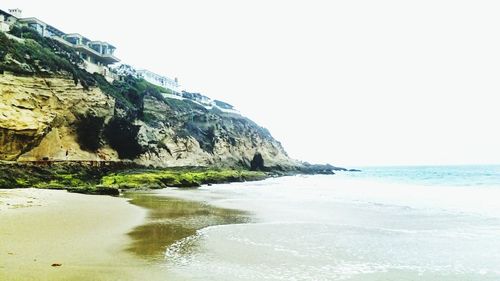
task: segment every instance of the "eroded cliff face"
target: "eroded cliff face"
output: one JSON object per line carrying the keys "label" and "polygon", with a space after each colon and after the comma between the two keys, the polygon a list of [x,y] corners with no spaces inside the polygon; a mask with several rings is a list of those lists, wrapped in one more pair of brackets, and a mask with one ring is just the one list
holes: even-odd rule
{"label": "eroded cliff face", "polygon": [[209,165],[241,166],[250,167],[250,162],[256,153],[262,154],[267,167],[286,166],[292,166],[297,164],[289,158],[279,142],[272,138],[267,130],[258,126],[250,120],[238,114],[226,113],[215,110],[210,110],[196,104],[185,101],[183,106],[181,101],[172,100],[164,102],[154,97],[146,97],[144,101],[144,113],[147,118],[148,122],[140,122],[139,141],[146,151],[137,159],[141,163],[146,164],[168,166],[186,166]]}
{"label": "eroded cliff face", "polygon": [[208,109],[191,102],[165,98],[157,95],[144,95],[141,115],[130,118],[116,103],[115,99],[104,93],[97,87],[86,90],[71,79],[61,77],[55,78],[22,77],[6,74],[0,74],[0,160],[118,160],[128,158],[141,164],[161,167],[176,166],[235,166],[250,167],[250,162],[257,153],[261,153],[266,167],[292,167],[299,163],[289,158],[279,142],[274,139],[267,131],[246,118],[237,114]]}
{"label": "eroded cliff face", "polygon": [[112,117],[114,110],[114,100],[103,93],[97,88],[86,91],[80,86],[75,84],[73,80],[65,78],[47,78],[25,77],[2,74],[0,78],[0,160],[39,160],[45,158],[65,160],[94,159],[102,158],[101,154],[110,154],[110,158],[117,154],[104,147],[101,151],[92,153],[82,150],[78,142],[75,127],[76,121],[93,116],[97,116],[107,119]]}

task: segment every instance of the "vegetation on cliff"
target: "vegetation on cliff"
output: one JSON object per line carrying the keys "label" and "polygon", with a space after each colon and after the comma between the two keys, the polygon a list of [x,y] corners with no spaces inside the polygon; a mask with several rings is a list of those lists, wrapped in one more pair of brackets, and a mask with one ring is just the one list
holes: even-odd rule
{"label": "vegetation on cliff", "polygon": [[35,75],[41,77],[50,77],[55,75],[66,76],[70,76],[74,79],[75,83],[79,83],[88,89],[90,87],[98,87],[106,93],[117,99],[119,106],[126,110],[134,118],[142,114],[142,96],[148,93],[158,93],[163,90],[162,88],[151,84],[142,79],[138,79],[131,77],[127,77],[122,81],[111,84],[107,82],[102,75],[89,73],[81,68],[84,62],[76,51],[53,39],[41,36],[38,32],[28,27],[14,27],[9,33],[21,40],[9,39],[5,33],[0,32],[0,73],[7,71],[19,75]]}
{"label": "vegetation on cliff", "polygon": [[0,31],[0,73],[7,71],[20,75],[36,75],[42,77],[46,77],[54,75],[71,75],[76,83],[80,82],[85,87],[96,86],[91,74],[90,74],[79,67],[83,62],[79,55],[72,49],[52,39],[43,37],[33,30],[27,27],[15,27],[9,32],[13,35],[21,39],[20,41],[8,38],[6,34]]}

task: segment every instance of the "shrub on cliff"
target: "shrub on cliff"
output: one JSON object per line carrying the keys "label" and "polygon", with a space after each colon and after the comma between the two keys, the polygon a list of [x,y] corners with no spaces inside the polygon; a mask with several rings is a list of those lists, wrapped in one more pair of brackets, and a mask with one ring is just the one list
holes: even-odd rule
{"label": "shrub on cliff", "polygon": [[83,60],[77,52],[71,48],[56,41],[50,38],[45,37],[41,36],[38,32],[28,27],[23,26],[23,27],[14,26],[9,33],[17,37],[25,39],[30,39],[37,42],[43,47],[52,51],[56,55],[67,60],[72,64],[79,66],[83,64]]}
{"label": "shrub on cliff", "polygon": [[5,34],[1,33],[0,34],[0,61],[4,61],[6,56],[7,55],[10,48],[11,43],[10,41]]}
{"label": "shrub on cliff", "polygon": [[136,118],[144,119],[144,96],[149,95],[153,96],[159,100],[164,100],[160,92],[163,92],[162,88],[154,85],[142,79],[138,79],[131,76],[125,77],[110,84],[102,75],[95,74],[94,77],[99,88],[105,93],[115,98],[118,107],[126,111],[128,119],[132,120]]}
{"label": "shrub on cliff", "polygon": [[25,40],[22,42],[10,39],[2,32],[0,32],[0,72],[9,71],[16,74],[25,75],[49,76],[55,74],[62,74],[71,75],[76,83],[80,82],[85,87],[95,86],[95,82],[91,75],[78,67],[83,62],[75,51],[49,38],[42,37],[37,32],[25,27],[14,27],[10,33]]}

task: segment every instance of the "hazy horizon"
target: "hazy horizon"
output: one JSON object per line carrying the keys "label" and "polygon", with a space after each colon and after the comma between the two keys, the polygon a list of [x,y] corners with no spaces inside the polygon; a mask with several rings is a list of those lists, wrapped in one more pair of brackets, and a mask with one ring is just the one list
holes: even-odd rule
{"label": "hazy horizon", "polygon": [[341,166],[468,164],[498,164],[500,157],[500,134],[496,128],[500,115],[496,96],[500,91],[500,38],[496,36],[500,22],[497,12],[500,4],[494,1],[424,1],[403,3],[399,1],[353,1],[343,2],[317,1],[187,1],[152,1],[108,2],[89,0],[83,6],[68,2],[21,0],[3,0],[0,9],[22,8],[24,17],[36,17],[68,33],[79,33],[92,39],[107,41],[117,46],[116,56],[124,63],[172,77],[177,77],[185,88],[235,105],[243,114],[269,130],[292,157],[309,162],[328,163]]}

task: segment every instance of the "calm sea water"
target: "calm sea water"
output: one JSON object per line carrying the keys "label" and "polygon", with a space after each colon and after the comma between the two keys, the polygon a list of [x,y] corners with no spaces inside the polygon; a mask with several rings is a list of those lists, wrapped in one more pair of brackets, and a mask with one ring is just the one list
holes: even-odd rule
{"label": "calm sea water", "polygon": [[500,166],[466,166],[460,167],[399,167],[367,168],[361,173],[340,173],[334,176],[301,176],[272,179],[260,182],[212,186],[194,190],[169,189],[160,191],[160,195],[200,201],[213,206],[246,211],[252,219],[243,223],[206,227],[170,246],[165,251],[164,266],[183,280],[429,280],[500,280]]}
{"label": "calm sea water", "polygon": [[476,187],[493,186],[500,187],[500,165],[488,165],[480,166],[476,166],[423,166],[369,167],[364,167],[361,173],[344,173],[341,175],[353,178],[397,183],[426,185],[427,186],[465,186]]}

